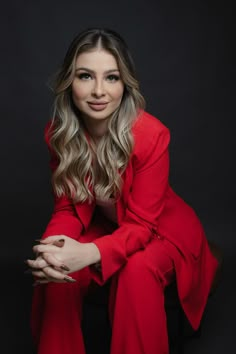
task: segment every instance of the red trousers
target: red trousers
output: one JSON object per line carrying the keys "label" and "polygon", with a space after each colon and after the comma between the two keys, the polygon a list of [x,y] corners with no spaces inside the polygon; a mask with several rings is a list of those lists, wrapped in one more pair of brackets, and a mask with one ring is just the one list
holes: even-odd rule
{"label": "red trousers", "polygon": [[[173,258],[177,252],[176,248],[166,240],[154,237],[144,250],[141,250],[129,257],[128,262],[112,277],[109,308],[112,328],[111,354],[168,354],[168,343],[166,317],[164,306],[164,287],[173,280],[174,274]],[[50,283],[46,285],[40,285],[35,288],[32,311],[32,331],[38,347],[38,354],[84,354],[85,352],[81,329],[82,301],[92,280],[92,276],[89,266],[81,271],[71,274],[78,281],[74,283]],[[88,242],[111,231],[112,226],[106,220],[106,227],[94,222],[87,233],[81,236],[80,242]]]}

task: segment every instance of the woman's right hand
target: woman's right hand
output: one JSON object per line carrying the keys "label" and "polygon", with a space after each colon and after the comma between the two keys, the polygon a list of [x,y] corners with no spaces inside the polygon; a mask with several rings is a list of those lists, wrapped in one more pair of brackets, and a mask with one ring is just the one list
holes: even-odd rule
{"label": "woman's right hand", "polygon": [[[64,265],[58,260],[54,257],[54,262],[54,266],[53,266],[45,260],[42,256],[43,255],[39,253],[36,257],[36,259],[34,260],[27,260],[27,264],[29,265],[31,269],[32,275],[36,277],[36,279],[34,285],[40,284],[44,284],[50,282],[58,282],[62,283],[69,282],[75,282],[75,279],[74,279],[66,274],[71,270],[66,266]],[[64,243],[63,240],[60,239],[53,242],[52,241],[52,245],[59,247],[63,247]],[[38,242],[43,243],[43,240],[37,240]],[[57,265],[56,267],[55,265],[56,263]]]}

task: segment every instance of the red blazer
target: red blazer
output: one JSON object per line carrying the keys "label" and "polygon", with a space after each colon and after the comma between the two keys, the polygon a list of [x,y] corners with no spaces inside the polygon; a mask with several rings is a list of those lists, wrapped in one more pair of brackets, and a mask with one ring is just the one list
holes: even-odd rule
{"label": "red blazer", "polygon": [[[129,256],[145,247],[154,235],[158,235],[167,239],[178,249],[180,255],[174,260],[175,264],[178,292],[182,306],[192,326],[196,329],[199,325],[217,266],[217,262],[210,252],[204,231],[198,218],[192,208],[185,203],[180,197],[176,195],[169,185],[168,179],[169,173],[169,159],[168,148],[170,137],[169,130],[157,119],[145,112],[143,112],[134,124],[133,131],[135,144],[133,152],[128,165],[123,175],[123,187],[121,196],[117,203],[117,215],[119,227],[110,235],[103,236],[94,241],[101,254],[102,271],[101,276],[94,277],[97,282],[102,284],[126,263]],[[51,219],[42,238],[50,235],[63,234],[76,239],[89,227],[96,203],[74,203],[66,197],[55,199],[55,208]],[[57,163],[52,151],[51,168],[55,170]],[[45,136],[50,149],[50,141],[47,128]]]}

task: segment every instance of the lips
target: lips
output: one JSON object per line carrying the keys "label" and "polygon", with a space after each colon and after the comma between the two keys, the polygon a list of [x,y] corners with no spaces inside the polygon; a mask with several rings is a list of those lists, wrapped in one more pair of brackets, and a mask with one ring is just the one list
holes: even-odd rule
{"label": "lips", "polygon": [[108,103],[109,102],[88,102],[89,107],[93,110],[96,111],[101,111],[105,109],[107,107]]}

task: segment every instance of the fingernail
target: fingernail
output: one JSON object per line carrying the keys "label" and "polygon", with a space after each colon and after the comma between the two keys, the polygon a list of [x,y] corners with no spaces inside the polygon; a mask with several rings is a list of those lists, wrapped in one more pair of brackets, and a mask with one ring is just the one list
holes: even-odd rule
{"label": "fingernail", "polygon": [[58,247],[61,248],[64,246],[64,242],[60,241],[61,240],[57,240],[53,242],[53,245]]}
{"label": "fingernail", "polygon": [[66,265],[62,264],[60,267],[61,269],[66,271],[70,271],[70,270]]}
{"label": "fingernail", "polygon": [[48,243],[46,242],[42,239],[35,239],[35,242],[46,244]]}
{"label": "fingernail", "polygon": [[68,276],[65,276],[64,279],[66,281],[72,283],[76,282],[76,280]]}

